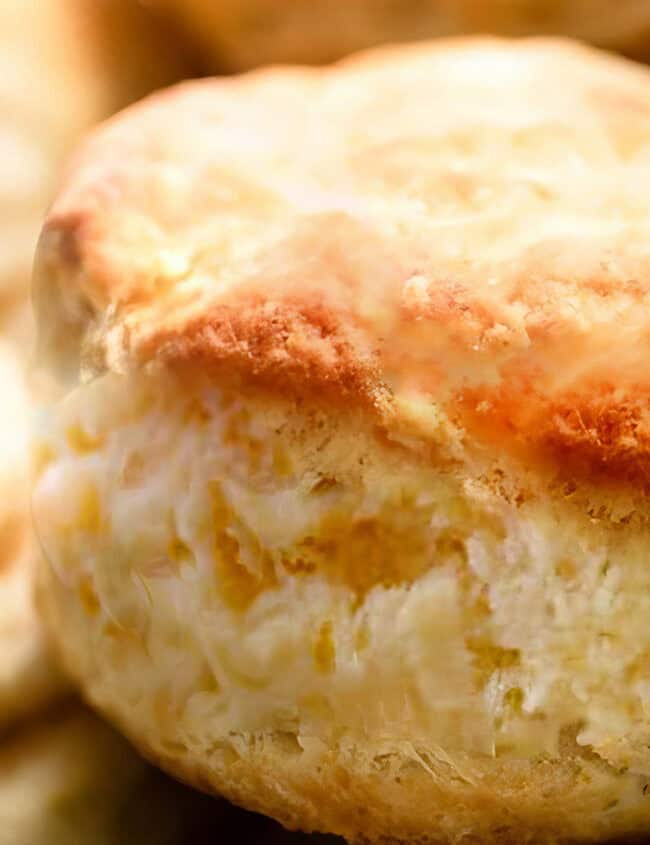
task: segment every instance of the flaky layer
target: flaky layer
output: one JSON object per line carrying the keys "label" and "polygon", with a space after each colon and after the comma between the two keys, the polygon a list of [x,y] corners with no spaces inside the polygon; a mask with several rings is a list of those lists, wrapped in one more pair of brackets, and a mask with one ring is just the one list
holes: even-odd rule
{"label": "flaky layer", "polygon": [[433,444],[440,435],[431,402],[468,438],[578,486],[591,485],[632,496],[647,489],[650,476],[647,345],[650,284],[650,75],[641,68],[562,41],[512,42],[468,39],[371,53],[325,70],[273,69],[237,78],[201,81],[168,91],[136,107],[98,132],[81,151],[46,222],[37,261],[36,288],[43,350],[53,366],[73,379],[107,371],[124,372],[155,361],[191,372],[210,371],[220,383],[234,379],[284,395],[328,397],[333,407],[362,406],[374,423],[395,431],[415,424]]}
{"label": "flaky layer", "polygon": [[[646,824],[643,790],[650,769],[648,708],[649,529],[643,520],[599,519],[506,460],[482,462],[452,442],[434,458],[373,428],[358,409],[334,418],[321,406],[217,390],[209,380],[182,381],[164,374],[126,378],[109,374],[69,395],[43,434],[41,472],[34,497],[37,526],[50,567],[46,578],[50,620],[69,665],[95,703],[113,715],[152,755],[286,821],[356,835],[387,835],[391,806],[398,838],[423,825],[421,814],[408,823],[411,805],[398,788],[371,810],[367,831],[360,822],[358,798],[405,771],[417,770],[418,793],[446,806],[465,794],[468,816],[434,820],[419,833],[453,838],[462,823],[491,833],[499,824],[519,826],[524,834],[601,835]],[[544,822],[545,798],[533,799],[546,780],[585,785],[589,805],[578,821],[557,813]],[[332,766],[357,797],[339,797],[320,818],[313,807],[334,776]],[[273,776],[269,757],[255,757],[257,735],[288,757]],[[297,772],[321,759],[324,774],[299,788]],[[507,803],[523,777],[532,794],[509,812]],[[494,804],[480,816],[480,799],[489,790]],[[252,782],[266,784],[256,798],[248,789]]]}

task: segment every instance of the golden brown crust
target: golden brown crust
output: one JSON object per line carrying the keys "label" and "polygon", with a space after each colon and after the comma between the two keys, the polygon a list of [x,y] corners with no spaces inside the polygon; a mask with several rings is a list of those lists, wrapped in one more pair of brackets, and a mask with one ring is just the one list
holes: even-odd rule
{"label": "golden brown crust", "polygon": [[274,390],[371,406],[384,429],[403,424],[402,398],[438,407],[481,448],[492,443],[574,478],[645,486],[648,469],[645,400],[649,386],[644,350],[650,328],[650,210],[646,185],[650,150],[650,76],[645,70],[565,41],[462,40],[369,53],[329,70],[282,69],[182,86],[154,97],[103,128],[82,148],[46,221],[35,279],[44,348],[62,369],[86,372],[121,371],[155,362],[247,380]]}
{"label": "golden brown crust", "polygon": [[[355,761],[337,749],[329,749],[307,764],[286,750],[286,736],[269,734],[259,737],[238,737],[241,746],[249,746],[251,753],[238,755],[227,742],[215,754],[215,769],[155,748],[139,738],[129,737],[143,757],[189,785],[210,794],[218,793],[237,805],[272,816],[289,829],[310,832],[335,832],[351,843],[382,845],[436,845],[463,840],[465,830],[476,842],[512,845],[609,840],[614,835],[634,834],[640,827],[638,809],[622,821],[620,815],[592,822],[574,814],[578,803],[584,812],[602,810],[603,798],[593,793],[587,783],[576,785],[576,776],[583,771],[583,758],[568,755],[561,761],[515,761],[497,766],[473,760],[473,774],[481,782],[477,791],[460,777],[449,779],[444,764],[436,774],[403,754],[376,762],[375,770],[365,759]],[[616,782],[617,773],[604,769],[599,774]],[[125,731],[118,718],[114,723]],[[638,791],[642,792],[644,784],[639,782]]]}
{"label": "golden brown crust", "polygon": [[621,391],[612,383],[593,383],[587,395],[566,391],[551,399],[538,395],[531,381],[508,390],[506,386],[498,391],[467,391],[460,404],[465,423],[489,442],[496,444],[509,440],[513,441],[518,455],[529,459],[541,455],[564,469],[571,477],[591,479],[608,484],[626,483],[647,491],[650,481],[650,421],[648,413],[650,395],[647,384],[631,385],[627,391]]}
{"label": "golden brown crust", "polygon": [[[283,737],[268,736],[261,740],[262,750],[249,759],[240,759],[232,772],[218,776],[202,771],[189,760],[182,762],[136,742],[144,757],[186,783],[211,794],[218,792],[234,803],[272,816],[291,830],[336,832],[350,842],[380,845],[442,845],[447,842],[470,841],[500,845],[609,841],[613,836],[633,835],[645,826],[638,810],[593,822],[574,817],[577,803],[585,812],[603,810],[603,802],[586,783],[576,786],[575,777],[583,768],[581,757],[568,755],[561,761],[519,761],[493,768],[488,764],[475,764],[475,773],[482,784],[475,795],[460,778],[431,789],[432,774],[405,756],[381,761],[375,771],[360,760],[357,768],[334,749],[306,770],[285,751]],[[279,793],[275,778],[280,770],[289,777],[291,797]],[[392,765],[401,772],[395,776],[386,771]],[[349,795],[354,793],[354,803],[349,803]],[[253,746],[257,738],[247,737]],[[608,774],[615,781],[615,771]]]}

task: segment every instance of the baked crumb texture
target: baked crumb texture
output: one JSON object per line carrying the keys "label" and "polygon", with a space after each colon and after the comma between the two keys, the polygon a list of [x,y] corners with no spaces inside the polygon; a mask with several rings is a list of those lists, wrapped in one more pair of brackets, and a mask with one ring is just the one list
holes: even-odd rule
{"label": "baked crumb texture", "polygon": [[650,456],[646,347],[650,324],[650,77],[644,69],[566,42],[470,40],[372,52],[327,70],[281,69],[184,85],[153,97],[100,129],[81,150],[42,231],[34,290],[44,356],[60,381],[62,398],[42,420],[34,508],[45,555],[42,600],[66,662],[91,699],[148,754],[181,777],[300,828],[332,831],[361,842],[543,842],[608,838],[650,829],[650,593],[648,495]]}

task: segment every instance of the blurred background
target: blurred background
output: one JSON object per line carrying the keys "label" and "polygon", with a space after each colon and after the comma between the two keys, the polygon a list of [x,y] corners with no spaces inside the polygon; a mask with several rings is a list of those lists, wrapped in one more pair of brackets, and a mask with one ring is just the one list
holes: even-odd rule
{"label": "blurred background", "polygon": [[286,845],[334,843],[334,838],[285,833],[277,824],[189,790],[150,767],[120,738],[77,700],[56,665],[30,596],[37,551],[29,526],[27,441],[32,407],[39,401],[28,378],[34,338],[29,301],[31,263],[40,223],[70,152],[81,135],[126,105],[163,86],[191,76],[240,72],[271,63],[293,62],[321,64],[373,45],[470,33],[495,33],[513,36],[558,34],[577,38],[641,61],[650,60],[650,0],[141,0],[0,0],[0,388],[3,396],[0,427],[0,845],[150,845],[197,845],[235,840]]}

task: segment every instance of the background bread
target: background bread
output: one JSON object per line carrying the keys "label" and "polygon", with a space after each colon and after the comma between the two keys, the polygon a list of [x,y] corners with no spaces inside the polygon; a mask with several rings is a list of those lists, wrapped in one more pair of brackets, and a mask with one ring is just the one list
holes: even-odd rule
{"label": "background bread", "polygon": [[389,42],[399,42],[470,33],[489,33],[513,36],[534,35],[565,35],[642,58],[650,57],[650,8],[645,0],[626,0],[613,4],[607,0],[480,0],[428,0],[416,3],[399,0],[238,0],[153,0],[152,7],[164,10],[184,27],[202,50],[206,65],[214,69],[240,70],[270,63],[298,62],[319,63],[333,60],[359,49]]}
{"label": "background bread", "polygon": [[5,738],[0,749],[0,844],[5,845],[139,845],[206,845],[228,826],[227,808],[184,789],[147,765],[122,738],[79,703],[68,701]]}
{"label": "background bread", "polygon": [[0,421],[0,732],[41,709],[67,692],[67,684],[55,662],[34,605],[33,580],[37,555],[36,543],[32,534],[29,498],[29,459],[28,446],[31,422],[31,405],[21,366],[14,349],[4,342],[0,347],[0,384],[2,388],[2,411]]}
{"label": "background bread", "polygon": [[24,306],[28,299],[34,248],[41,220],[54,191],[64,156],[83,131],[144,94],[181,76],[185,67],[177,49],[138,4],[129,0],[1,0],[0,5],[0,215],[3,221],[0,233],[0,306],[5,330],[13,334],[24,348],[29,342],[29,322]]}

